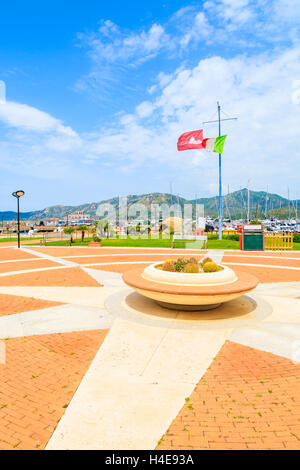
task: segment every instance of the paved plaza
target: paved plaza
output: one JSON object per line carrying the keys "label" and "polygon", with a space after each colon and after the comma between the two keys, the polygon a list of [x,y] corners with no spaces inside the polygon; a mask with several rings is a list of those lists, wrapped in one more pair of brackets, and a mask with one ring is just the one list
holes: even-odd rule
{"label": "paved plaza", "polygon": [[[0,250],[0,345],[6,356],[0,365],[0,449],[189,449],[300,449],[300,252],[271,252],[209,251],[134,248],[52,247],[35,247],[24,243],[20,250],[11,244],[3,245]],[[260,283],[254,291],[211,312],[192,312],[169,311],[134,293],[122,280],[122,273],[138,267],[188,254],[201,258],[207,254],[217,262],[257,276]]]}

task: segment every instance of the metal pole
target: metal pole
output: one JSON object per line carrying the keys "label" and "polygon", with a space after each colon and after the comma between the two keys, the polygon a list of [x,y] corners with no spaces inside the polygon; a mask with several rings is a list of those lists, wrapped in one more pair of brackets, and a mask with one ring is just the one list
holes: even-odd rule
{"label": "metal pole", "polygon": [[249,224],[250,220],[250,189],[249,191],[250,180],[248,180],[248,194],[247,209],[247,221]]}
{"label": "metal pole", "polygon": [[[222,184],[221,165],[221,154],[219,154],[219,225],[219,239],[222,239]],[[219,132],[219,136],[221,136],[221,126],[220,107],[219,102],[217,103],[218,109],[218,116]]]}
{"label": "metal pole", "polygon": [[18,220],[18,248],[20,248],[20,223],[19,208],[19,197],[17,197],[17,204]]}

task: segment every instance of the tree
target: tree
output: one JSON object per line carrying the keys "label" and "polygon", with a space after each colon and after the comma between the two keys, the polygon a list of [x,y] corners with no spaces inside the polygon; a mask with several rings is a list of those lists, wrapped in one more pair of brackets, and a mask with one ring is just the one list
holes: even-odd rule
{"label": "tree", "polygon": [[78,229],[80,232],[81,230],[81,239],[82,243],[84,241],[85,231],[89,229],[88,228],[85,224],[83,224],[79,226]]}
{"label": "tree", "polygon": [[97,236],[101,239],[105,237],[108,238],[114,235],[114,231],[113,227],[108,220],[104,219],[100,220],[95,223],[96,228],[96,232]]}
{"label": "tree", "polygon": [[73,234],[75,230],[74,227],[71,227],[69,226],[64,228],[64,233],[67,234],[71,235],[70,241],[72,245],[73,242],[73,239],[72,234]]}

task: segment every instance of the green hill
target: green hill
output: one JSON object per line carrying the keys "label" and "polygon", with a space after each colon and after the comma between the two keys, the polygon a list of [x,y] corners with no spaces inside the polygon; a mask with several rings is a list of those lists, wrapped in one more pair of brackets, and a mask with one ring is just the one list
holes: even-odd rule
{"label": "green hill", "polygon": [[[278,217],[287,218],[289,211],[291,217],[295,219],[296,213],[296,209],[300,207],[300,200],[296,201],[290,201],[290,211],[288,209],[289,201],[281,196],[260,191],[250,191],[250,216],[256,218],[256,211],[258,218],[271,217]],[[217,217],[218,213],[218,196],[188,200],[184,198],[167,193],[150,193],[139,195],[127,195],[127,202],[129,208],[134,203],[139,203],[145,205],[150,210],[152,204],[166,204],[168,205],[179,204],[182,210],[185,204],[192,203],[204,204],[205,216]],[[117,211],[119,200],[118,196],[103,201],[83,204],[76,206],[65,206],[61,205],[51,206],[39,211],[30,212],[21,214],[21,219],[35,220],[39,220],[55,218],[62,219],[68,211],[71,213],[80,210],[89,214],[91,218],[96,218],[96,212],[99,204],[107,203],[113,205]],[[247,208],[248,190],[245,188],[222,196],[223,216],[234,219],[246,218],[247,214]],[[16,218],[16,212],[0,212],[0,218],[3,220],[11,220]]]}

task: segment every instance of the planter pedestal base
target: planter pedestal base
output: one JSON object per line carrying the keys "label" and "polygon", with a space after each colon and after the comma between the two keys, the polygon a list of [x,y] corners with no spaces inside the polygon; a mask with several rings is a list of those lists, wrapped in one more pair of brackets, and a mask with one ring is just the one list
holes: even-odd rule
{"label": "planter pedestal base", "polygon": [[221,303],[205,305],[190,305],[174,304],[165,302],[157,301],[156,301],[159,305],[165,308],[173,310],[188,311],[204,311],[214,309],[219,307],[223,304]]}

